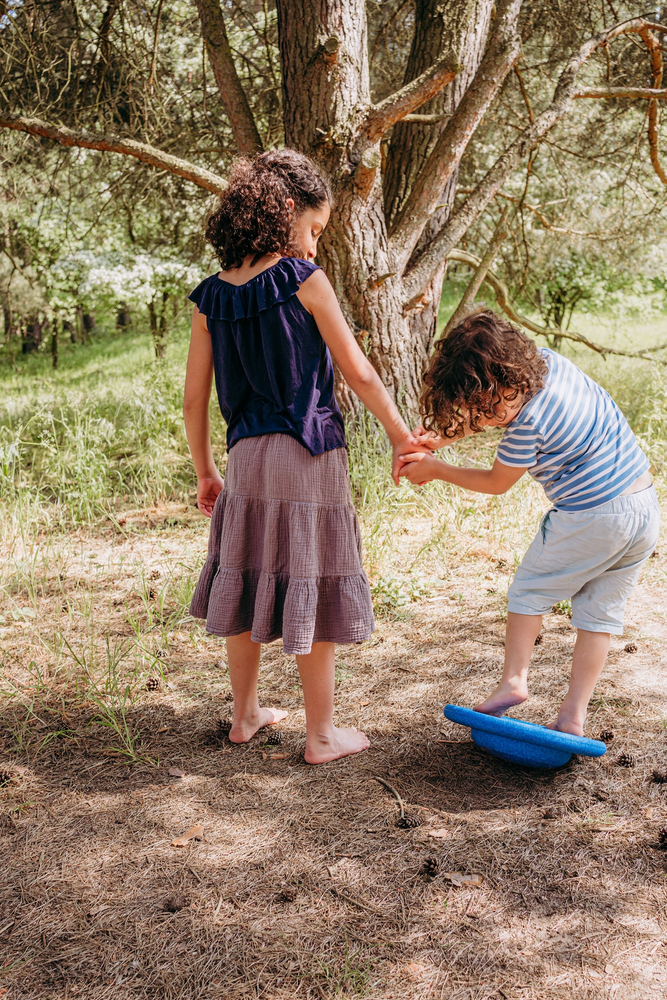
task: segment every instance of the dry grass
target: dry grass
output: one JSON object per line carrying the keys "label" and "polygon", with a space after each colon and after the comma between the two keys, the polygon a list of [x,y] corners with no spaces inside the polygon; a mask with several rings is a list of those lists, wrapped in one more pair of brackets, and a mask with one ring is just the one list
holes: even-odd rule
{"label": "dry grass", "polygon": [[[542,507],[538,491],[527,485],[505,500],[476,501],[431,489],[365,515],[365,535],[382,614],[372,641],[338,650],[337,721],[365,728],[373,748],[359,757],[313,769],[303,762],[304,716],[295,666],[277,643],[264,650],[261,683],[265,701],[290,709],[279,746],[265,746],[273,734],[265,731],[245,747],[231,747],[217,724],[230,710],[223,646],[185,616],[184,607],[205,548],[207,524],[183,504],[124,513],[113,527],[21,541],[16,534],[5,538],[3,576],[7,601],[3,628],[0,777],[0,990],[6,1000],[189,998],[448,998],[654,998],[667,993],[667,852],[657,849],[660,828],[667,826],[667,785],[652,781],[652,771],[667,772],[666,558],[652,559],[629,609],[626,637],[616,640],[589,717],[589,732],[614,731],[607,755],[598,761],[578,760],[556,773],[525,770],[488,758],[441,715],[446,701],[471,704],[489,689],[501,661],[507,583]],[[552,615],[535,655],[531,701],[517,714],[535,721],[549,720],[564,690],[574,635],[565,616]],[[375,775],[394,785],[423,824],[415,829],[396,828],[397,804]],[[452,887],[444,872],[481,873],[482,888]],[[205,838],[179,850],[170,841],[198,822]],[[388,580],[393,580],[418,600],[402,605]],[[624,752],[636,760],[632,768],[614,763]],[[623,651],[630,635],[639,647],[634,655]]]}

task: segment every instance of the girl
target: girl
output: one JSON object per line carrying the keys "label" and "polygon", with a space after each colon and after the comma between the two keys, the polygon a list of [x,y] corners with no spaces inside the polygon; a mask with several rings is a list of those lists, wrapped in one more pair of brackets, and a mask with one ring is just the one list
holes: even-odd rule
{"label": "girl", "polygon": [[[310,159],[288,148],[237,161],[217,211],[210,217],[205,235],[221,263],[222,270],[203,281],[190,296],[195,304],[186,379],[184,409],[187,436],[197,476],[198,508],[212,518],[208,556],[192,599],[191,614],[206,619],[208,632],[225,637],[234,703],[230,741],[247,742],[259,728],[281,721],[287,713],[258,705],[257,683],[261,645],[282,636],[285,652],[295,654],[302,683],[306,716],[306,762],[317,764],[366,750],[370,744],[363,732],[333,727],[334,643],[358,643],[368,638],[374,629],[369,586],[362,567],[359,529],[350,494],[344,422],[334,395],[333,356],[346,382],[384,426],[394,449],[393,477],[397,483],[398,454],[418,447],[376,373],[356,343],[324,272],[312,262],[331,211],[332,197],[326,182]],[[215,466],[210,443],[208,408],[213,376],[227,431],[228,462],[224,483]]]}
{"label": "girl", "polygon": [[475,710],[497,715],[526,700],[528,663],[545,614],[560,600],[572,599],[572,624],[577,630],[569,689],[552,728],[582,737],[588,702],[606,660],[611,634],[622,635],[625,604],[658,538],[659,509],[646,458],[619,408],[604,390],[559,353],[537,347],[525,334],[486,309],[471,313],[438,344],[426,380],[421,404],[426,426],[439,432],[436,437],[419,427],[419,440],[435,450],[459,437],[491,427],[505,428],[492,469],[463,469],[421,454],[404,454],[402,472],[413,484],[439,479],[482,493],[505,494],[527,470],[543,487],[552,505],[510,585],[504,669],[500,684]]}

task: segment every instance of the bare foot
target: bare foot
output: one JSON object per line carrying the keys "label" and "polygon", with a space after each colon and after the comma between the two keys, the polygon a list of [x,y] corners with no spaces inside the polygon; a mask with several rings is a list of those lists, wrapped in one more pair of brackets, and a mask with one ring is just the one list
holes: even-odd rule
{"label": "bare foot", "polygon": [[528,692],[525,686],[518,686],[509,682],[501,681],[488,698],[478,705],[474,707],[474,711],[496,716],[501,716],[511,707],[522,703],[528,698]]}
{"label": "bare foot", "polygon": [[260,708],[257,715],[252,716],[241,719],[234,719],[228,738],[233,743],[241,743],[248,742],[259,729],[282,721],[288,714],[286,711],[269,708]]}
{"label": "bare foot", "polygon": [[362,752],[369,748],[370,742],[364,733],[352,728],[334,728],[330,736],[307,736],[305,752],[304,756],[307,763],[314,764],[319,764]]}
{"label": "bare foot", "polygon": [[570,719],[565,718],[561,719],[560,716],[553,722],[548,724],[546,728],[565,733],[581,737],[584,736],[583,726]]}

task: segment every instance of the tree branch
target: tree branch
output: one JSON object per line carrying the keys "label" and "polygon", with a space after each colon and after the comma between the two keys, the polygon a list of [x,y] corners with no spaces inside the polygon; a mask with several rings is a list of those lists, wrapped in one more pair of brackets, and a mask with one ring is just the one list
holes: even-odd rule
{"label": "tree branch", "polygon": [[445,185],[455,173],[470,140],[520,53],[521,43],[516,29],[522,0],[503,0],[498,9],[495,29],[477,73],[423,166],[397,218],[390,237],[390,246],[394,259],[394,269],[400,273],[408,262],[422,231],[435,209]]}
{"label": "tree branch", "polygon": [[[655,363],[667,365],[667,359],[658,359],[651,357],[648,353],[623,351],[599,345],[580,334],[555,328],[543,327],[517,312],[510,300],[507,286],[496,274],[489,269],[483,277],[494,290],[498,305],[511,321],[541,336],[549,336],[560,337],[583,345],[603,356],[613,355],[651,361]],[[484,262],[474,255],[458,249],[453,249],[447,256],[447,260],[459,262],[479,270]],[[667,348],[667,343],[651,348],[646,351],[658,351]]]}
{"label": "tree branch", "polygon": [[262,150],[263,146],[249,105],[235,66],[226,31],[224,19],[219,0],[195,0],[199,15],[208,56],[239,153],[243,155],[252,155]]}
{"label": "tree branch", "polygon": [[655,88],[621,87],[615,87],[601,86],[597,87],[583,88],[572,95],[574,99],[594,98],[597,99],[614,99],[618,98],[637,99],[647,99],[651,100],[660,99],[667,99],[667,89]]}
{"label": "tree branch", "polygon": [[377,105],[371,108],[361,129],[362,133],[371,141],[376,142],[397,122],[402,120],[440,92],[454,79],[460,69],[452,53],[447,53],[443,58],[415,79]]}
{"label": "tree branch", "polygon": [[35,119],[20,117],[0,117],[0,127],[19,131],[53,140],[65,146],[113,152],[133,157],[152,166],[184,178],[213,193],[220,195],[227,189],[227,183],[224,178],[205,169],[148,145],[133,140],[106,135],[99,135],[82,130],[76,131],[61,125],[54,125]]}
{"label": "tree branch", "polygon": [[503,242],[509,234],[505,224],[509,206],[504,207],[499,222],[486,250],[477,267],[458,305],[446,325],[442,334],[444,338],[459,323],[474,304],[476,296]]}
{"label": "tree branch", "polygon": [[[658,119],[659,114],[657,100],[651,99],[648,106],[648,133],[650,158],[656,174],[663,184],[667,186],[667,177],[660,161],[659,146]],[[663,61],[661,47],[654,35],[648,30],[641,36],[648,48],[651,56],[653,75],[653,87],[657,89],[661,87],[663,76]]]}
{"label": "tree branch", "polygon": [[417,302],[452,249],[485,209],[523,158],[568,111],[576,93],[576,80],[578,73],[596,49],[625,34],[638,33],[648,28],[655,29],[656,25],[641,18],[636,18],[614,26],[594,36],[585,42],[567,64],[558,81],[551,104],[527,126],[500,157],[432,241],[428,248],[404,277],[405,309],[410,309]]}

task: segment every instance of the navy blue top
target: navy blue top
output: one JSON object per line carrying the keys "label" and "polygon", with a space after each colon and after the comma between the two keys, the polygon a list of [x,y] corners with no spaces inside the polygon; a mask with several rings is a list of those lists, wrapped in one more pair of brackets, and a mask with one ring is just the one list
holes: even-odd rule
{"label": "navy blue top", "polygon": [[201,282],[189,297],[206,317],[211,338],[216,385],[220,408],[227,425],[227,445],[229,449],[241,438],[282,432],[297,439],[313,456],[346,445],[343,417],[334,396],[334,375],[331,357],[312,316],[295,295],[299,287],[319,266],[299,258],[284,257],[242,285],[233,285],[214,274]]}

